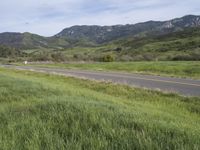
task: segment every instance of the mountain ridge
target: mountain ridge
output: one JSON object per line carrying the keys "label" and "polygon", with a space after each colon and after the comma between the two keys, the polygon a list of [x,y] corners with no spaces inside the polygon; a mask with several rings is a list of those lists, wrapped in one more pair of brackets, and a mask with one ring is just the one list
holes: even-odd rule
{"label": "mountain ridge", "polygon": [[[91,26],[85,25],[78,26],[74,26],[67,28],[64,29],[59,33],[54,36],[61,37],[66,36],[66,37],[74,39],[80,38],[88,38],[88,33],[91,32],[93,33],[91,37],[89,37],[90,40],[94,40],[94,36],[101,35],[101,38],[103,38],[103,36],[110,36],[110,32],[113,36],[113,33],[121,31],[125,33],[122,34],[122,33],[116,35],[117,39],[119,37],[130,35],[136,35],[141,32],[157,31],[161,30],[174,28],[174,31],[180,30],[180,28],[191,27],[200,26],[200,16],[194,15],[186,15],[186,16],[165,21],[150,21],[133,24],[122,25],[104,26],[99,26],[95,25]],[[100,43],[103,41],[104,43],[104,40],[101,41],[100,39]],[[98,39],[96,41],[98,44]],[[106,39],[109,40],[111,39]]]}
{"label": "mountain ridge", "polygon": [[161,35],[183,30],[183,29],[192,27],[196,27],[200,26],[200,15],[187,15],[180,18],[175,18],[170,20],[164,21],[152,21],[143,22],[135,24],[117,25],[109,26],[87,25],[78,25],[63,29],[62,31],[57,34],[53,36],[48,37],[40,36],[40,35],[27,32],[23,33],[15,32],[6,32],[0,33],[0,45],[4,45],[21,49],[38,48],[44,47],[45,48],[54,48],[56,49],[76,46],[79,45],[83,45],[92,46],[106,43],[122,38],[133,36],[137,37],[146,36]]}

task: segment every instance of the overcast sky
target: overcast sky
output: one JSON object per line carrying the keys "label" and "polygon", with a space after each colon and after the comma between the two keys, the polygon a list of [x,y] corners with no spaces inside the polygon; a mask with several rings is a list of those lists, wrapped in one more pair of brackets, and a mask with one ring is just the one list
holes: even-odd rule
{"label": "overcast sky", "polygon": [[177,17],[181,17],[185,15],[190,14],[200,15],[200,0],[1,0],[0,7],[0,32],[30,32],[35,33],[46,36],[50,36],[55,34],[59,32],[63,29],[75,25],[105,25],[126,24],[130,24],[152,20],[166,20]]}

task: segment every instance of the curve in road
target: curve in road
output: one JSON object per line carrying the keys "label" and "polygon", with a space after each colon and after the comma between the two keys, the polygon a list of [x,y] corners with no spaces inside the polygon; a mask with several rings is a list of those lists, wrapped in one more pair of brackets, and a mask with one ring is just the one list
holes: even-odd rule
{"label": "curve in road", "polygon": [[50,73],[76,77],[89,79],[101,81],[108,81],[116,83],[125,84],[131,86],[150,89],[162,91],[167,92],[178,93],[185,96],[200,96],[200,80],[185,79],[179,78],[174,78],[157,76],[149,75],[142,75],[130,73],[107,72],[98,71],[94,71],[74,70],[61,69],[49,68],[34,67],[26,66],[11,66],[6,65],[3,67],[6,67],[24,70],[29,70],[33,71]]}

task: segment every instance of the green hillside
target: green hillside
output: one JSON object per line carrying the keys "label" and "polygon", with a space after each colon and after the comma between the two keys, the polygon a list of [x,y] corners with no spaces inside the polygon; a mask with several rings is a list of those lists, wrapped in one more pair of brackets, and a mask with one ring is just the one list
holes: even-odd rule
{"label": "green hillside", "polygon": [[183,31],[167,34],[159,36],[150,36],[142,38],[132,38],[122,39],[114,42],[113,44],[116,45],[122,49],[119,53],[115,52],[118,58],[122,58],[126,56],[131,58],[129,59],[134,60],[142,60],[140,59],[149,60],[200,60],[200,28],[188,28]]}
{"label": "green hillside", "polygon": [[[15,53],[23,52],[26,57],[23,59],[27,59],[30,61],[42,60],[63,61],[82,61],[80,60],[89,61],[126,61],[157,60],[200,60],[200,28],[188,28],[183,31],[179,31],[173,33],[156,36],[151,35],[144,37],[132,37],[124,38],[98,46],[83,40],[81,41],[68,41],[65,39],[48,39],[49,44],[44,47],[38,45],[42,43],[29,43],[31,38],[33,42],[37,37],[27,34],[23,42],[30,46],[28,49],[22,51],[19,47]],[[3,48],[0,48],[0,57],[6,57],[1,53],[5,53]],[[62,48],[64,44],[67,48]],[[7,51],[7,55],[11,54]]]}
{"label": "green hillside", "polygon": [[[182,31],[174,32],[173,33],[156,36],[151,35],[143,37],[142,36],[136,37],[123,38],[109,43],[94,47],[76,47],[65,49],[62,51],[65,55],[68,60],[79,60],[110,61],[126,61],[157,60],[200,60],[200,28],[189,28]],[[104,57],[111,57],[111,60],[105,60]]]}
{"label": "green hillside", "polygon": [[[15,49],[17,52],[20,51],[25,55],[19,60],[38,61],[46,61],[44,60],[53,61],[102,61],[106,62],[113,61],[139,61],[144,60],[148,61],[163,60],[194,60],[192,61],[200,60],[200,17],[190,15],[184,17],[162,22],[149,21],[147,22],[131,25],[101,26],[74,26],[66,29],[52,37],[45,37],[29,33],[0,33],[0,45]],[[0,55],[1,58],[5,56]],[[1,47],[0,51],[3,51]]]}

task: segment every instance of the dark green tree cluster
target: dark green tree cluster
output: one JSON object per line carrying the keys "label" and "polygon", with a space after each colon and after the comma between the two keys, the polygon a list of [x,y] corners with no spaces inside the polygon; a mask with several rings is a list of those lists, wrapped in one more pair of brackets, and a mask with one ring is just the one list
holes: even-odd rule
{"label": "dark green tree cluster", "polygon": [[0,46],[0,57],[5,58],[10,58],[8,57],[14,58],[21,55],[20,51],[14,48],[9,47],[1,45]]}

